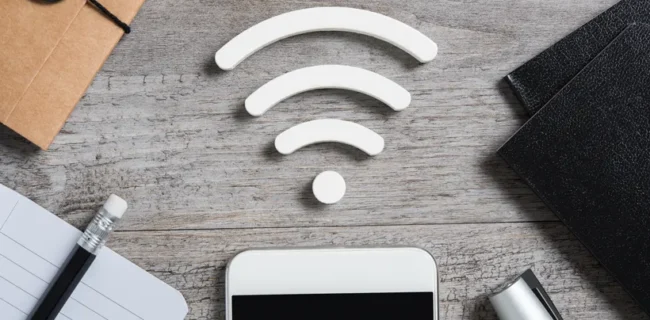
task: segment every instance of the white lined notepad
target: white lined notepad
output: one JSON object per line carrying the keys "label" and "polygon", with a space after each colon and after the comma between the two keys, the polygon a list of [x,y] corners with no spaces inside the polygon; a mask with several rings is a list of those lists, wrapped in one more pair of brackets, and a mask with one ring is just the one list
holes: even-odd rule
{"label": "white lined notepad", "polygon": [[[0,320],[22,320],[26,319],[53,278],[72,250],[81,235],[81,231],[70,225],[28,199],[0,184]],[[62,320],[183,320],[188,311],[187,303],[179,292],[109,249],[104,247],[56,319]]]}

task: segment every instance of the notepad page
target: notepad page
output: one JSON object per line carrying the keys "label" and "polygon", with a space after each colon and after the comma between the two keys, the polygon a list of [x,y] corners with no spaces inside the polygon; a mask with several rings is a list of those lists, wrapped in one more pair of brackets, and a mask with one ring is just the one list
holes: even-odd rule
{"label": "notepad page", "polygon": [[[26,319],[73,249],[81,235],[80,231],[33,202],[0,184],[0,320],[22,320]],[[188,311],[187,303],[179,292],[119,255],[107,248],[103,248],[59,314],[56,320],[183,320]]]}

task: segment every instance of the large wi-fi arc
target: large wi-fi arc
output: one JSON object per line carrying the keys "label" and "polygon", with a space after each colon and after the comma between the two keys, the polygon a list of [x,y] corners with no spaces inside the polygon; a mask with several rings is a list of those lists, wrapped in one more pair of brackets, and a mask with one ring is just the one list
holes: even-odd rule
{"label": "large wi-fi arc", "polygon": [[411,27],[399,21],[377,13],[359,9],[340,7],[319,7],[293,11],[276,16],[259,23],[241,33],[231,40],[218,51],[215,56],[216,63],[224,70],[231,70],[246,58],[267,45],[289,37],[301,34],[320,31],[341,31],[361,34],[377,38],[392,44],[407,52],[423,63],[433,60],[437,54],[437,45],[428,37]]}
{"label": "large wi-fi arc", "polygon": [[411,101],[411,96],[408,91],[394,82],[376,73],[361,68],[339,65],[321,65],[295,70],[280,76],[266,83],[247,98],[245,102],[245,106],[248,113],[254,116],[260,116],[275,105],[289,97],[307,91],[319,89],[346,89],[366,94],[383,102],[397,112],[408,107]]}

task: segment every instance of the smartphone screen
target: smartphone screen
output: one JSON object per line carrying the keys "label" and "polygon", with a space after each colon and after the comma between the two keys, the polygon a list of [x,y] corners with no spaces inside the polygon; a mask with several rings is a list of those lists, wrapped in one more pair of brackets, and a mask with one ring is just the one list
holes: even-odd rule
{"label": "smartphone screen", "polygon": [[434,292],[407,292],[405,293],[369,293],[337,294],[303,294],[281,295],[232,295],[232,310],[233,320],[304,320],[308,319],[349,320],[369,319],[376,320],[393,320],[398,319],[421,320],[434,320]]}

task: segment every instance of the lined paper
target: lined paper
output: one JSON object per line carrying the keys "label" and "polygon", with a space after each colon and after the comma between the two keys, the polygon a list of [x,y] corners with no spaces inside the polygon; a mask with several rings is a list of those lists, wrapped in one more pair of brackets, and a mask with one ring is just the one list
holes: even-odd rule
{"label": "lined paper", "polygon": [[[22,320],[26,319],[74,247],[81,234],[81,232],[41,207],[0,184],[0,318],[4,320]],[[90,268],[61,311],[56,320],[139,320],[160,319],[179,320],[184,318],[188,311],[187,304],[180,293],[109,249],[103,248]]]}

